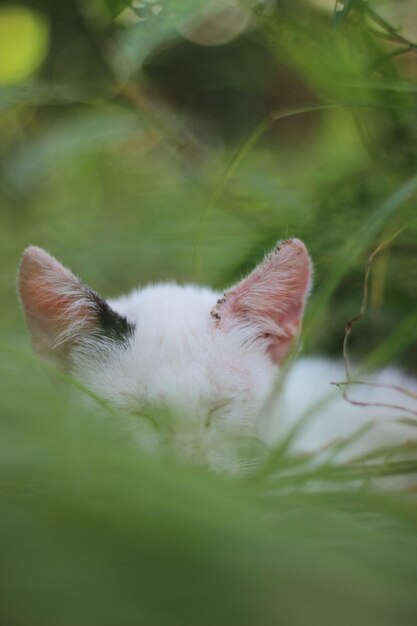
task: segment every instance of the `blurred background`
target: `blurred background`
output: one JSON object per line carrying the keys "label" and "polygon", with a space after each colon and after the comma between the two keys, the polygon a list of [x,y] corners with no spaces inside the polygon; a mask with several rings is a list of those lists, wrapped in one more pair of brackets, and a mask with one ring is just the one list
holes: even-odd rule
{"label": "blurred background", "polygon": [[415,0],[171,0],[24,0],[0,3],[0,291],[1,515],[0,614],[4,626],[126,624],[162,625],[281,624],[289,625],[416,624],[416,500],[370,494],[361,486],[353,496],[337,482],[326,495],[303,487],[316,477],[307,473],[289,485],[285,457],[277,457],[274,470],[285,464],[280,490],[269,476],[242,486],[186,468],[168,468],[138,457],[123,416],[98,419],[84,408],[62,408],[62,386],[54,387],[32,359],[16,294],[15,277],[20,255],[27,244],[43,246],[104,296],[116,296],[146,282],[169,280],[204,283],[222,289],[242,277],[279,239],[294,236],[304,239],[315,263],[315,286],[305,319],[303,351],[341,357],[345,322],[360,310],[366,262],[380,243],[387,242],[373,263],[366,314],[353,331],[350,351],[359,362],[375,365],[395,363],[417,375],[417,5]]}
{"label": "blurred background", "polygon": [[294,236],[304,239],[315,261],[315,289],[306,321],[305,350],[340,355],[345,323],[359,308],[366,260],[378,244],[400,231],[395,240],[376,258],[367,317],[356,329],[351,342],[358,358],[372,353],[405,325],[407,337],[386,353],[386,358],[417,372],[417,333],[415,296],[417,281],[417,203],[414,179],[417,161],[417,8],[414,1],[364,2],[237,0],[160,2],[112,0],[74,0],[64,3],[40,1],[0,5],[0,207],[2,328],[22,338],[24,329],[15,296],[15,271],[21,251],[29,242],[47,248],[103,295],[116,295],[146,281],[173,280],[206,283],[221,288],[240,278],[278,239]]}

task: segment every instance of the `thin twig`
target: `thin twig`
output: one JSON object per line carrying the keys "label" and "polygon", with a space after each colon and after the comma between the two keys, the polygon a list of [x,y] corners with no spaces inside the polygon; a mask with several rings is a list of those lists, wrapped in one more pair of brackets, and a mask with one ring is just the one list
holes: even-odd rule
{"label": "thin twig", "polygon": [[390,384],[368,382],[366,381],[352,381],[337,382],[332,382],[331,384],[343,389],[343,398],[351,404],[355,406],[388,408],[400,411],[405,411],[417,417],[417,411],[400,405],[391,404],[380,402],[366,402],[352,399],[347,397],[347,387],[351,385],[361,385],[371,387],[376,387],[380,388],[391,389],[417,400],[417,395],[405,388]]}
{"label": "thin twig", "polygon": [[360,309],[358,314],[347,322],[345,328],[345,333],[343,345],[343,354],[346,377],[349,382],[351,378],[351,372],[350,361],[348,351],[348,342],[354,325],[362,319],[366,311],[368,299],[369,280],[372,267],[375,256],[391,243],[402,231],[398,231],[388,239],[381,242],[371,255],[369,256],[366,268],[363,287],[363,294]]}
{"label": "thin twig", "polygon": [[398,385],[373,382],[351,380],[351,368],[348,348],[349,338],[352,332],[353,326],[362,319],[366,311],[368,300],[369,280],[373,262],[376,256],[386,247],[400,234],[401,230],[395,233],[389,238],[380,243],[378,246],[368,258],[364,279],[362,300],[359,312],[356,316],[347,321],[345,328],[345,334],[343,344],[343,357],[346,377],[346,381],[336,382],[331,383],[343,390],[343,397],[346,401],[355,406],[389,408],[395,410],[407,412],[417,417],[417,410],[412,409],[399,405],[381,402],[369,402],[354,400],[347,395],[348,389],[351,385],[360,385],[379,388],[391,389],[401,394],[417,400],[417,394],[410,390]]}

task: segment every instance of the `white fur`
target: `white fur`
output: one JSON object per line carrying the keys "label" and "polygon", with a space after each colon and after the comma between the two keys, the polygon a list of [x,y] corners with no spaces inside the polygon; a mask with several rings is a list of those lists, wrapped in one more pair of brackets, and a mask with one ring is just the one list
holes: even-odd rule
{"label": "white fur", "polygon": [[[311,280],[311,263],[302,241],[293,239],[281,243],[249,276],[223,295],[206,288],[190,285],[164,284],[152,285],[108,303],[115,312],[127,319],[133,330],[121,342],[111,335],[101,335],[99,321],[100,299],[55,259],[40,249],[31,247],[24,253],[19,276],[19,288],[33,342],[43,354],[56,351],[77,378],[94,392],[115,406],[150,418],[163,444],[177,456],[221,470],[236,470],[235,461],[227,450],[227,441],[257,440],[270,447],[280,442],[296,427],[297,431],[291,445],[293,453],[317,452],[337,441],[349,438],[368,423],[371,428],[339,453],[339,461],[376,448],[402,444],[416,435],[417,429],[399,422],[401,416],[417,415],[417,397],[405,396],[387,385],[405,387],[417,395],[417,382],[390,368],[369,379],[380,386],[357,386],[348,393],[369,406],[352,406],[331,383],[343,381],[345,377],[342,365],[323,359],[300,359],[287,371],[279,365],[298,330]],[[401,407],[372,406],[368,403]],[[48,307],[49,300],[57,306]]]}
{"label": "white fur", "polygon": [[[218,446],[227,436],[254,436],[270,447],[280,442],[297,423],[305,422],[295,438],[292,447],[294,453],[315,452],[351,435],[367,424],[371,428],[345,449],[340,459],[350,458],[378,447],[399,445],[416,436],[416,429],[397,422],[398,417],[410,415],[405,411],[369,406],[363,407],[353,406],[343,399],[341,391],[330,383],[344,381],[345,375],[340,363],[318,358],[303,358],[296,361],[286,374],[281,390],[274,399],[274,389],[279,371],[268,356],[262,342],[245,342],[245,330],[240,328],[223,331],[214,324],[209,312],[220,295],[208,289],[190,285],[161,284],[134,291],[131,295],[110,302],[112,308],[136,325],[136,331],[126,348],[117,347],[103,360],[75,359],[74,366],[82,380],[94,391],[116,406],[146,414],[148,407],[170,407],[172,424],[170,444],[180,457],[229,469],[227,457],[219,461]],[[349,393],[356,400],[398,405],[417,411],[417,401],[388,387],[353,388]],[[404,386],[417,394],[417,383],[391,367],[366,379],[381,384]],[[273,401],[270,410],[265,410],[271,397]]]}
{"label": "white fur", "polygon": [[208,463],[216,441],[229,436],[258,436],[256,417],[272,389],[277,369],[265,352],[262,342],[247,342],[245,329],[236,328],[225,332],[218,328],[210,312],[220,295],[208,289],[190,285],[181,287],[175,284],[163,284],[148,287],[118,300],[109,301],[112,308],[134,324],[136,330],[127,345],[116,349],[104,359],[91,359],[84,354],[74,356],[73,367],[83,382],[96,393],[118,407],[144,414],[156,407],[164,412],[169,408],[172,427],[169,434],[172,447],[184,458]]}
{"label": "white fur", "polygon": [[[403,417],[411,418],[417,413],[417,381],[391,367],[368,376],[364,380],[371,385],[350,386],[348,392],[349,399],[363,403],[363,406],[354,405],[344,399],[341,391],[334,383],[346,380],[345,370],[341,363],[317,357],[299,359],[291,368],[285,380],[282,393],[277,400],[273,419],[268,425],[267,436],[270,440],[278,441],[296,425],[302,424],[297,433],[292,448],[295,453],[315,452],[337,442],[350,437],[368,425],[364,434],[344,449],[339,459],[351,458],[376,448],[400,445],[412,439],[416,440],[417,431],[415,427],[409,427],[398,420]],[[416,394],[413,398],[392,388],[392,386],[402,387]],[[394,409],[395,405],[402,409]],[[385,406],[373,406],[379,404]]]}

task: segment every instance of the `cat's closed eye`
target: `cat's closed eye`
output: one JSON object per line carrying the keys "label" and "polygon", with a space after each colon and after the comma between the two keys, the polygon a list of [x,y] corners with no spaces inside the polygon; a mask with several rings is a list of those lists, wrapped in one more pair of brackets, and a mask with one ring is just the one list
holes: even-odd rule
{"label": "cat's closed eye", "polygon": [[211,408],[206,418],[206,427],[209,428],[214,425],[217,421],[223,417],[227,411],[227,407],[231,405],[232,401],[232,398],[229,398],[217,403],[213,408]]}

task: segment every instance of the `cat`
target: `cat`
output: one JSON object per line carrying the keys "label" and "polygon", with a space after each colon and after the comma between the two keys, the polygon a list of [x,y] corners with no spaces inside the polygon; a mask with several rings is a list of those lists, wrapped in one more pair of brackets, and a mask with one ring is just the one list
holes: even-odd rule
{"label": "cat", "polygon": [[[151,285],[120,298],[106,301],[44,250],[31,246],[25,250],[19,269],[18,288],[33,346],[38,353],[67,370],[93,392],[113,406],[134,413],[165,416],[164,431],[174,454],[183,460],[206,465],[218,471],[233,471],[235,461],[228,457],[223,443],[232,439],[252,438],[269,448],[282,441],[295,426],[299,431],[292,444],[293,454],[317,452],[342,439],[350,437],[369,423],[370,428],[340,452],[341,461],[385,445],[402,444],[415,437],[416,429],[398,422],[401,413],[407,415],[417,411],[417,381],[390,367],[369,378],[372,385],[359,387],[361,406],[350,405],[330,382],[343,380],[345,376],[342,365],[323,358],[298,358],[289,368],[285,363],[299,336],[304,309],[312,285],[312,262],[303,241],[294,238],[280,242],[248,276],[222,294],[205,287],[171,283]],[[410,395],[401,394],[394,386],[408,388]]]}

